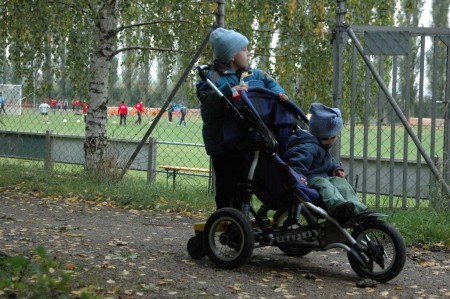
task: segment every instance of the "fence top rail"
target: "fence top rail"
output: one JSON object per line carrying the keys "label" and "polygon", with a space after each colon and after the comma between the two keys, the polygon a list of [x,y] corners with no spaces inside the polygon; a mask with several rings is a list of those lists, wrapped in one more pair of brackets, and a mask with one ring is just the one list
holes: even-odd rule
{"label": "fence top rail", "polygon": [[351,25],[351,27],[355,33],[360,34],[367,32],[387,31],[394,32],[408,32],[413,35],[419,35],[417,36],[424,35],[430,36],[441,35],[446,35],[450,36],[450,28],[441,28],[419,27],[400,27],[380,26],[358,25]]}

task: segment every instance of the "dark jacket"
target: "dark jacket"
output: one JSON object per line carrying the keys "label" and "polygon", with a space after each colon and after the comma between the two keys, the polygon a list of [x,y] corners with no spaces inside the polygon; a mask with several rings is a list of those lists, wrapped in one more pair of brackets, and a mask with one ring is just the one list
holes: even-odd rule
{"label": "dark jacket", "polygon": [[[223,123],[233,116],[226,114],[225,104],[213,90],[209,87],[205,81],[199,80],[196,85],[197,91],[197,96],[201,103],[201,114],[203,122],[203,127],[202,132],[206,150],[209,155],[225,153],[229,150],[222,146],[223,136]],[[234,72],[227,66],[216,60],[213,66],[207,76],[229,100],[231,98],[232,92],[231,87],[238,85],[242,75],[244,82],[250,83],[250,85],[259,85],[278,93],[285,93],[284,89],[271,77],[266,73],[257,69],[245,69]]]}
{"label": "dark jacket", "polygon": [[313,135],[309,131],[301,130],[297,130],[294,134],[289,137],[287,149],[284,155],[284,160],[293,170],[307,178],[308,180],[316,176],[324,177],[333,176],[335,171],[338,169],[342,169],[341,167],[332,156],[327,147],[323,146],[319,139]]}

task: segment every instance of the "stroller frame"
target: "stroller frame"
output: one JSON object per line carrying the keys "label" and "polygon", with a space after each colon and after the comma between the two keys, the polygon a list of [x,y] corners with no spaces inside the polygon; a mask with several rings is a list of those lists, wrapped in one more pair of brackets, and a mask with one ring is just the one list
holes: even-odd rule
{"label": "stroller frame", "polygon": [[[333,248],[340,248],[346,251],[351,267],[360,276],[384,282],[396,277],[402,271],[406,257],[406,246],[400,233],[391,225],[378,219],[387,215],[371,211],[361,213],[350,222],[342,225],[328,214],[326,210],[315,204],[301,192],[293,194],[294,200],[276,211],[272,219],[268,220],[264,204],[257,213],[252,206],[252,198],[254,191],[256,170],[263,154],[275,159],[278,143],[275,137],[251,105],[237,106],[224,96],[216,86],[207,77],[205,72],[208,66],[202,66],[198,68],[200,76],[221,99],[225,101],[226,106],[249,133],[257,133],[258,141],[253,149],[253,154],[246,179],[238,185],[237,201],[233,203],[233,207],[223,208],[216,211],[203,223],[194,224],[195,236],[189,239],[186,249],[193,259],[202,259],[205,255],[218,267],[229,269],[241,267],[251,258],[254,248],[268,246],[277,246],[281,251],[290,256],[303,256],[313,251],[323,251]],[[306,125],[308,120],[302,113],[299,117]]]}

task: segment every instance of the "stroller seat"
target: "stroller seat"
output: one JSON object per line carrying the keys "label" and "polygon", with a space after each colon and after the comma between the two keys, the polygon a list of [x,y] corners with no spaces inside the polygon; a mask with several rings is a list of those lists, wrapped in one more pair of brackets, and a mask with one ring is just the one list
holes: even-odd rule
{"label": "stroller seat", "polygon": [[[310,188],[300,180],[300,176],[287,165],[281,158],[286,149],[290,134],[295,130],[301,128],[307,128],[308,120],[305,114],[300,108],[290,101],[281,101],[276,93],[264,88],[258,87],[249,87],[248,92],[242,92],[240,102],[234,104],[238,106],[243,107],[258,116],[276,140],[278,144],[277,150],[260,150],[258,164],[255,170],[253,181],[253,189],[254,193],[268,209],[276,210],[289,208],[292,204],[299,203],[300,198],[317,206],[324,207],[319,193],[316,189]],[[242,140],[247,145],[250,139],[254,139],[255,132],[252,131],[253,137],[249,138],[248,133],[240,125],[238,121],[230,121],[225,124],[224,129],[224,145],[237,148]],[[253,158],[254,152],[252,147],[251,150],[244,151],[250,164]],[[261,134],[265,134],[268,132],[256,132]],[[261,130],[258,127],[254,130]]]}

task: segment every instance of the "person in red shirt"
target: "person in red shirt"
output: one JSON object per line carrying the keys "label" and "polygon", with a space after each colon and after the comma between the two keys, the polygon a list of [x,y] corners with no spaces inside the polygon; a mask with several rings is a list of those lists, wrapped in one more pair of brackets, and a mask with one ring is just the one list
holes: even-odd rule
{"label": "person in red shirt", "polygon": [[137,114],[138,118],[136,122],[135,123],[139,125],[141,125],[143,109],[143,106],[142,101],[138,102],[134,107],[137,111]]}
{"label": "person in red shirt", "polygon": [[73,107],[75,114],[77,114],[78,115],[81,109],[81,101],[79,99],[75,99],[73,103]]}
{"label": "person in red shirt", "polygon": [[119,106],[118,111],[120,118],[120,125],[122,125],[122,121],[125,126],[126,124],[126,119],[128,112],[128,107],[124,104],[123,100]]}
{"label": "person in red shirt", "polygon": [[57,102],[56,100],[52,98],[50,101],[50,106],[52,111],[55,112],[56,112],[56,108]]}
{"label": "person in red shirt", "polygon": [[83,106],[82,112],[84,121],[86,124],[86,118],[89,105],[87,102],[85,102],[84,101]]}

